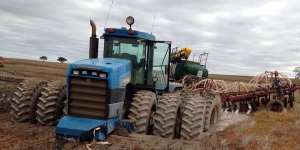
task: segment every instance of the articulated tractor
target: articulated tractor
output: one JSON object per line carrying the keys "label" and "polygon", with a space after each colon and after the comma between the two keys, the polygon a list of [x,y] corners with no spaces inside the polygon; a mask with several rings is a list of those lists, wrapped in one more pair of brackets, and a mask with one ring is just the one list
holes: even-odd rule
{"label": "articulated tractor", "polygon": [[99,38],[96,33],[96,25],[91,20],[92,33],[90,38],[89,59],[81,60],[69,64],[66,77],[66,81],[47,81],[34,79],[25,81],[20,84],[11,101],[11,109],[10,113],[13,121],[22,122],[28,121],[44,125],[57,125],[55,130],[57,138],[73,138],[81,141],[90,140],[105,140],[109,134],[117,128],[126,128],[130,132],[134,132],[142,134],[152,134],[167,138],[195,139],[199,137],[201,133],[209,130],[211,126],[215,124],[220,115],[221,103],[220,97],[215,95],[211,96],[201,96],[198,94],[182,90],[182,86],[180,80],[187,74],[197,75],[202,78],[207,78],[208,74],[206,66],[196,61],[189,61],[188,59],[192,49],[186,48],[179,49],[172,51],[170,41],[157,41],[154,35],[131,29],[135,19],[130,16],[125,19],[130,28],[106,28],[101,38],[104,42],[103,58],[98,58],[98,48]]}

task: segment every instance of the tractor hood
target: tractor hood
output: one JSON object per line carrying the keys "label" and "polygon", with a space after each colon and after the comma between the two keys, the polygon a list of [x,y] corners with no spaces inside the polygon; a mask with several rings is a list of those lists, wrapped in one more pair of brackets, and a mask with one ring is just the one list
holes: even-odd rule
{"label": "tractor hood", "polygon": [[131,63],[130,61],[125,59],[111,58],[97,58],[95,59],[90,59],[80,60],[73,63],[70,67],[75,68],[87,68],[100,70],[106,72],[110,72],[113,70],[118,70],[121,72],[127,72],[131,67]]}
{"label": "tractor hood", "polygon": [[[97,58],[95,59],[88,59],[77,61],[73,63],[68,66],[68,78],[74,76],[73,71],[76,70],[93,70],[102,72],[106,73],[106,80],[108,81],[108,85],[110,89],[121,88],[119,87],[123,85],[122,81],[126,79],[127,80],[129,80],[131,75],[131,63],[129,60],[116,58]],[[94,78],[99,78],[99,76],[93,76],[89,74],[84,76]]]}

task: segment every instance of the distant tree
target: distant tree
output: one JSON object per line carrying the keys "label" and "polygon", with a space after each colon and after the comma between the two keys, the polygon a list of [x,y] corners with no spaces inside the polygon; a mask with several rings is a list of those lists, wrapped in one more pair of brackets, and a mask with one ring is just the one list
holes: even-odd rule
{"label": "distant tree", "polygon": [[300,67],[296,67],[294,70],[295,74],[295,79],[299,79],[300,77]]}
{"label": "distant tree", "polygon": [[42,56],[41,55],[40,60],[44,61],[48,61],[46,60],[48,59],[47,56]]}
{"label": "distant tree", "polygon": [[4,57],[0,56],[0,67],[4,67],[5,60]]}
{"label": "distant tree", "polygon": [[63,63],[67,61],[67,59],[63,57],[58,57],[57,60],[58,61],[61,63]]}

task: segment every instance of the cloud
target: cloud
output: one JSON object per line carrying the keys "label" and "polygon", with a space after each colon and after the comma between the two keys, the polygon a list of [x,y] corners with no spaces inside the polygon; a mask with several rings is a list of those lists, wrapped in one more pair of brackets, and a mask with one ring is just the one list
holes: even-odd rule
{"label": "cloud", "polygon": [[91,18],[95,20],[98,26],[98,32],[100,35],[105,26],[116,27],[126,26],[125,21],[126,16],[131,15],[135,17],[136,21],[134,27],[135,29],[154,33],[159,40],[170,40],[174,46],[194,48],[193,54],[198,54],[204,51],[209,52],[208,67],[211,73],[254,75],[265,70],[278,69],[293,77],[293,68],[300,65],[300,55],[299,50],[300,34],[300,30],[297,26],[300,22],[299,6],[300,2],[295,0],[256,0],[252,1],[234,0],[201,0],[197,1],[189,0],[150,0],[128,1],[114,0],[111,10],[110,8],[112,1],[108,0],[44,0],[46,1],[32,0],[22,1],[16,0],[0,1],[0,55],[11,57],[38,59],[39,56],[47,54],[50,59],[55,60],[56,57],[61,56],[67,57],[71,61],[88,57],[88,38],[90,33],[89,20]]}

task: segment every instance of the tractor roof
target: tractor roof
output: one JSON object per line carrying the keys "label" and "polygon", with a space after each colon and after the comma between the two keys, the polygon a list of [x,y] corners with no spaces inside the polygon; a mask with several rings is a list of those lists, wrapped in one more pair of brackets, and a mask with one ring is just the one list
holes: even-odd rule
{"label": "tractor roof", "polygon": [[136,38],[141,39],[150,40],[154,41],[155,40],[155,36],[151,34],[144,32],[133,30],[131,32],[124,27],[120,28],[106,28],[104,34],[102,35],[107,36],[114,36],[123,37]]}

